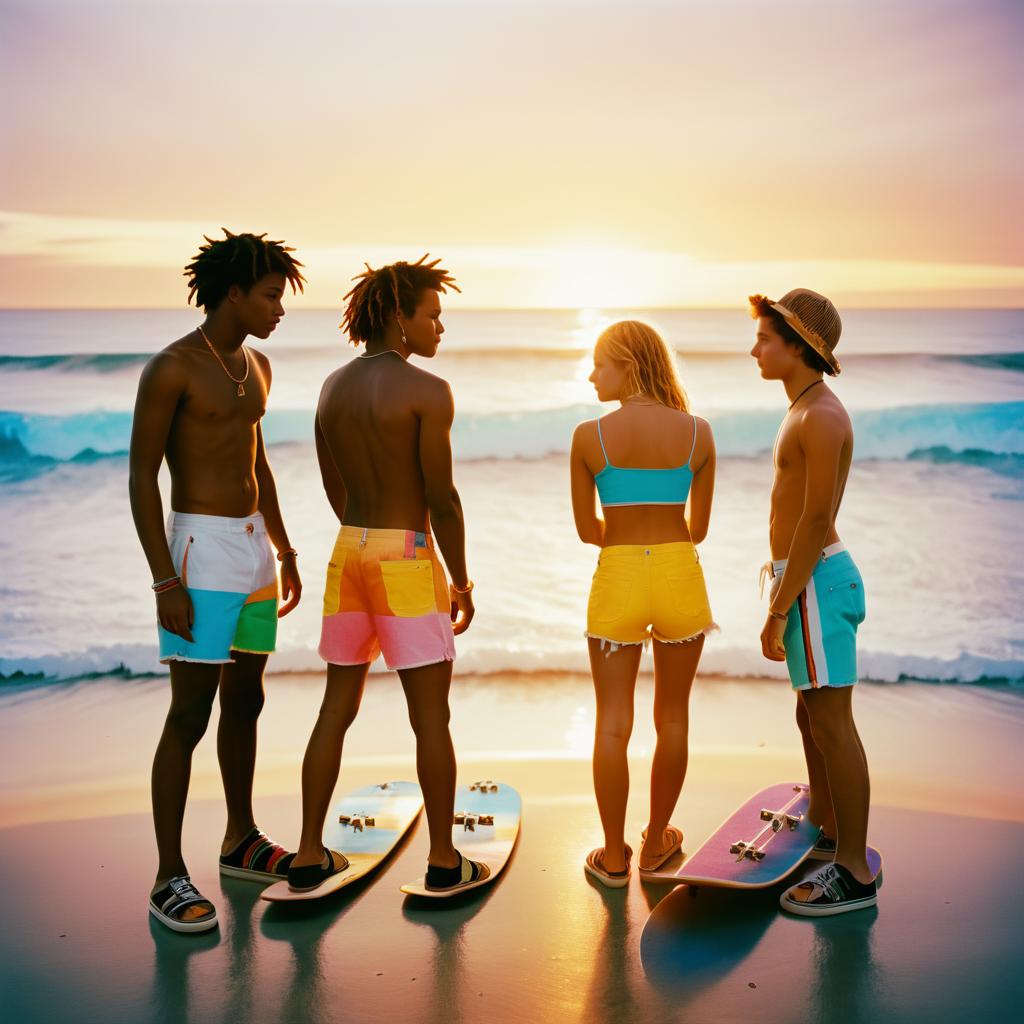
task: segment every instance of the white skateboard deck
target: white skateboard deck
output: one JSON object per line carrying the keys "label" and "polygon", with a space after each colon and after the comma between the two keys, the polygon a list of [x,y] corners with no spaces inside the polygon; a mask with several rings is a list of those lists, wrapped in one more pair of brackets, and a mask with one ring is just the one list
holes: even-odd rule
{"label": "white skateboard deck", "polygon": [[325,832],[325,845],[343,854],[350,863],[344,871],[332,876],[314,890],[303,892],[291,891],[286,880],[276,883],[261,893],[262,899],[272,902],[287,902],[316,900],[335,892],[365,876],[379,866],[403,838],[420,814],[423,804],[422,796],[418,783],[394,781],[362,788],[347,795],[339,802]]}
{"label": "white skateboard deck", "polygon": [[404,894],[436,899],[448,898],[492,883],[506,866],[519,834],[521,815],[521,799],[519,793],[511,786],[482,779],[468,787],[458,787],[455,797],[455,820],[453,826],[453,844],[468,859],[485,864],[490,871],[487,877],[458,887],[452,890],[436,891],[426,888],[425,876],[400,887]]}

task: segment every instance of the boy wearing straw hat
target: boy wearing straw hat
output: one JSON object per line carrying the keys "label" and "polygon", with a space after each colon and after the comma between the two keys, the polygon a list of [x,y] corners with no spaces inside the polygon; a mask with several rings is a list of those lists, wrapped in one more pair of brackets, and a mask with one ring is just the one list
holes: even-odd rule
{"label": "boy wearing straw hat", "polygon": [[795,289],[774,302],[759,294],[750,298],[751,315],[759,323],[752,352],[763,378],[782,382],[790,404],[776,440],[769,529],[771,556],[762,573],[771,578],[769,611],[761,636],[762,652],[769,660],[786,662],[797,700],[797,717],[807,762],[811,792],[808,818],[822,829],[811,857],[831,862],[805,882],[791,887],[781,896],[782,909],[804,916],[827,916],[869,907],[877,903],[876,886],[866,859],[869,789],[868,765],[852,714],[853,687],[857,680],[856,631],[865,614],[864,582],[835,527],[852,459],[854,438],[849,415],[823,379],[841,372],[834,350],[841,334],[841,318],[829,299],[808,289]]}

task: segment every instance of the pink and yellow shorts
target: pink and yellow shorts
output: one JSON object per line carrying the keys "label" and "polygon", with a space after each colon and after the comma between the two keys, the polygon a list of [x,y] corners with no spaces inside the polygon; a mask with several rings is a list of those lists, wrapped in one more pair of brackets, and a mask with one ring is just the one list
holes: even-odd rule
{"label": "pink and yellow shorts", "polygon": [[448,583],[429,534],[414,531],[341,526],[328,567],[319,653],[328,664],[345,665],[371,663],[382,652],[388,669],[403,670],[456,659]]}

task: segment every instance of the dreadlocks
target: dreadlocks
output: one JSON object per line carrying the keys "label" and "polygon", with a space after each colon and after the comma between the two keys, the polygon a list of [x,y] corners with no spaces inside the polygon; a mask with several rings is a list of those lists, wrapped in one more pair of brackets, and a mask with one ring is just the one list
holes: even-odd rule
{"label": "dreadlocks", "polygon": [[195,295],[197,303],[208,312],[218,306],[226,296],[231,286],[236,285],[248,292],[261,277],[271,273],[283,274],[294,290],[303,291],[305,279],[299,269],[303,265],[289,254],[295,250],[279,241],[266,240],[266,233],[256,235],[249,233],[235,234],[222,227],[225,238],[215,240],[203,235],[206,242],[183,272],[189,283],[189,304]]}
{"label": "dreadlocks", "polygon": [[425,289],[447,292],[447,287],[460,291],[450,273],[439,266],[440,258],[426,264],[429,252],[412,264],[402,261],[373,270],[367,263],[365,271],[353,278],[357,283],[343,299],[348,301],[341,329],[347,332],[353,345],[367,342],[382,335],[387,325],[400,309],[405,317],[413,316],[421,294]]}

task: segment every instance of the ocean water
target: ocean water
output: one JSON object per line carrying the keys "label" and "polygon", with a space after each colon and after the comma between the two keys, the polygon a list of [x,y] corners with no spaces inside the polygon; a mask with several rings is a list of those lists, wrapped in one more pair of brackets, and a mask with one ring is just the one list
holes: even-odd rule
{"label": "ocean water", "polygon": [[[765,610],[757,591],[758,566],[766,559],[770,449],[787,403],[780,386],[762,381],[748,353],[754,324],[740,311],[638,311],[634,314],[574,311],[450,313],[441,352],[428,368],[450,380],[456,399],[456,478],[467,514],[469,567],[477,585],[477,618],[459,643],[458,670],[477,672],[587,670],[583,613],[597,553],[574,536],[565,457],[574,424],[601,411],[587,378],[592,341],[611,319],[633,314],[656,324],[674,349],[695,412],[711,420],[720,456],[712,529],[701,550],[715,617],[722,629],[706,643],[702,672],[779,676],[780,669],[760,657],[758,637]],[[1024,561],[1018,555],[1024,506],[1024,311],[886,311],[844,313],[843,374],[832,384],[853,415],[857,450],[838,527],[865,577],[869,616],[861,629],[861,675],[883,681],[917,678],[965,682],[1002,678],[1024,683]],[[196,311],[2,311],[0,324],[0,680],[32,673],[53,681],[112,671],[159,672],[147,567],[134,533],[127,497],[127,450],[137,377],[148,355],[195,326]],[[292,311],[264,348],[276,369],[264,430],[290,536],[298,549],[305,590],[301,606],[283,621],[270,671],[318,670],[319,601],[336,524],[321,491],[311,439],[313,409],[323,376],[355,354],[340,333],[334,311]]]}

